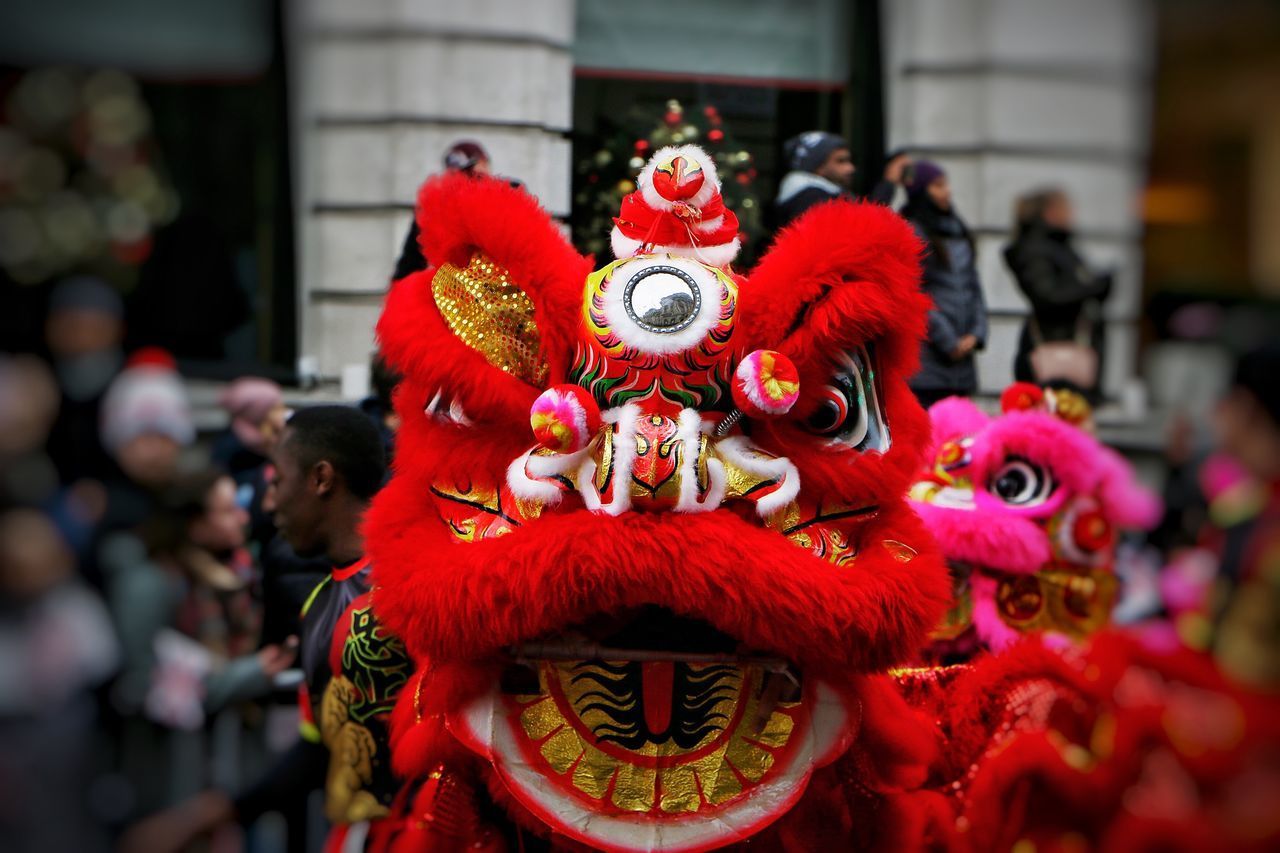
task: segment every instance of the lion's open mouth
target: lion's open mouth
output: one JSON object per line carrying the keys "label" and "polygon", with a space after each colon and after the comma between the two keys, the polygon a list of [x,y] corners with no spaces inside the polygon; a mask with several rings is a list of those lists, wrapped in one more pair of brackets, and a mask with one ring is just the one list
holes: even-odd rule
{"label": "lion's open mouth", "polygon": [[590,620],[561,636],[512,648],[511,664],[492,691],[449,722],[452,730],[470,747],[487,758],[518,800],[558,831],[605,849],[697,849],[748,836],[780,815],[800,796],[813,769],[841,754],[851,736],[852,716],[834,690],[815,680],[807,680],[782,658],[753,653],[705,623],[646,606],[619,618]]}

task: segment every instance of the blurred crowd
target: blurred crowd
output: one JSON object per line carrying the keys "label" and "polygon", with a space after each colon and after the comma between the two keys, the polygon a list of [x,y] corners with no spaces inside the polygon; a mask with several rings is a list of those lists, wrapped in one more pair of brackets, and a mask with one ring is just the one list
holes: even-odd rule
{"label": "blurred crowd", "polygon": [[[103,279],[72,275],[50,290],[37,349],[0,356],[0,653],[0,834],[34,850],[102,850],[122,826],[212,785],[240,787],[295,739],[299,613],[331,566],[323,559],[300,557],[279,535],[270,499],[273,453],[292,412],[282,387],[250,375],[226,384],[219,401],[228,427],[215,433],[198,431],[186,385],[167,352],[145,346],[126,351],[125,311],[118,291]],[[1165,521],[1146,543],[1135,543],[1135,568],[1124,619],[1164,625],[1173,641],[1207,650],[1233,675],[1266,688],[1280,687],[1280,399],[1280,351],[1272,344],[1242,358],[1216,415],[1213,447],[1177,435],[1171,445]],[[1016,354],[1016,377],[1040,383],[1066,383],[1097,399],[1102,355],[1101,306],[1111,288],[1111,274],[1091,268],[1074,248],[1072,203],[1063,191],[1045,187],[1020,198],[1005,261],[1032,308]],[[975,355],[987,345],[987,316],[972,234],[963,219],[942,166],[893,151],[869,198],[899,208],[927,246],[923,284],[934,304],[914,390],[923,404],[978,390]],[[775,226],[782,227],[816,203],[849,195],[856,168],[844,139],[817,130],[792,140],[775,207]],[[359,403],[391,453],[396,423],[390,397],[398,377],[374,360],[371,396]],[[445,168],[485,177],[490,165],[482,146],[468,141],[449,150]],[[297,849],[316,820],[303,809],[282,816],[290,849]],[[395,277],[426,267],[411,229]]]}
{"label": "blurred crowd", "polygon": [[[235,789],[295,737],[297,709],[296,645],[302,604],[331,568],[326,560],[299,557],[279,535],[266,496],[271,480],[271,457],[291,412],[277,383],[249,376],[227,384],[219,400],[229,428],[199,436],[188,392],[171,356],[147,346],[125,354],[122,304],[116,290],[98,278],[70,277],[51,290],[44,330],[45,351],[0,356],[0,609],[0,720],[0,831],[24,850],[104,850],[112,831],[214,783]],[[359,404],[389,447],[393,421],[389,399],[396,377],[376,364],[373,396]],[[302,838],[306,813],[291,815]]]}

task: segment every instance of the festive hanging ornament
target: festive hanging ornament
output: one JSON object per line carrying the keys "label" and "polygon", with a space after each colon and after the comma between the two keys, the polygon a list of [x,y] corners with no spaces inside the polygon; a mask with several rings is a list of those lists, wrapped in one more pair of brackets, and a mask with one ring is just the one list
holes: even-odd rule
{"label": "festive hanging ornament", "polygon": [[718,143],[724,140],[724,132],[718,128],[714,128],[708,132],[707,137],[710,142]]}
{"label": "festive hanging ornament", "polygon": [[599,405],[586,390],[576,385],[557,385],[546,390],[537,398],[531,408],[530,421],[535,439],[541,447],[559,453],[568,454],[584,449],[600,429],[602,423]]}

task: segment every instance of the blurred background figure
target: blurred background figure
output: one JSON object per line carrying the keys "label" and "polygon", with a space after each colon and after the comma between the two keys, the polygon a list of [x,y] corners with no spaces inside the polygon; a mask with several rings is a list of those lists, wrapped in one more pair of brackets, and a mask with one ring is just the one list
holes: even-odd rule
{"label": "blurred background figure", "polygon": [[[852,191],[856,168],[849,143],[842,136],[814,129],[793,137],[784,144],[784,156],[789,169],[780,182],[774,205],[774,219],[777,230],[784,227],[813,206],[837,198],[854,198]],[[895,191],[901,183],[909,159],[905,152],[897,151],[890,154],[882,177],[867,196],[867,200],[886,205],[893,203]]]}
{"label": "blurred background figure", "polygon": [[1056,379],[1068,381],[1098,403],[1104,340],[1102,305],[1111,292],[1112,274],[1093,272],[1074,248],[1074,212],[1069,196],[1059,188],[1047,188],[1020,196],[1015,207],[1013,241],[1004,249],[1003,258],[1032,310],[1021,332],[1014,368],[1015,379],[1043,384]]}
{"label": "blurred background figure", "polygon": [[49,437],[47,449],[57,465],[62,483],[68,485],[83,479],[103,479],[111,472],[110,458],[99,437],[100,406],[107,388],[123,365],[124,307],[118,292],[103,280],[88,276],[78,276],[60,281],[51,292],[44,327],[45,347],[60,388],[62,397],[58,418]]}
{"label": "blurred background figure", "polygon": [[[444,155],[443,162],[445,171],[482,177],[491,175],[491,163],[488,153],[478,142],[471,140],[460,140],[452,145]],[[422,254],[418,241],[419,228],[415,217],[406,236],[392,276],[392,281],[398,281],[412,273],[427,269],[428,261]]]}
{"label": "blurred background figure", "polygon": [[32,355],[0,356],[0,505],[49,505],[59,490],[59,479],[55,461],[47,450],[48,435],[59,413],[59,391],[52,372],[44,362]]}
{"label": "blurred background figure", "polygon": [[1219,559],[1218,586],[1212,606],[1216,630],[1213,643],[1214,654],[1223,670],[1233,678],[1270,689],[1280,686],[1280,379],[1280,344],[1272,342],[1239,358],[1230,389],[1214,411],[1214,426],[1222,451],[1238,464],[1246,476],[1231,485],[1235,493],[1234,513],[1218,513],[1214,540]]}
{"label": "blurred background figure", "polygon": [[976,266],[975,244],[971,231],[955,212],[948,176],[940,166],[928,160],[918,160],[911,166],[906,185],[908,201],[900,212],[913,226],[927,248],[923,266],[923,289],[933,301],[933,309],[929,311],[927,339],[922,348],[920,369],[911,382],[912,389],[923,406],[927,407],[947,396],[972,396],[979,386],[974,353],[985,348],[987,336],[987,309]]}
{"label": "blurred background figure", "polygon": [[293,646],[267,646],[257,651],[260,614],[253,595],[255,578],[243,537],[248,515],[235,503],[235,484],[228,475],[210,469],[177,478],[157,494],[153,510],[135,530],[116,533],[103,545],[107,595],[123,651],[122,671],[112,691],[113,704],[122,717],[118,738],[121,773],[131,786],[134,809],[143,812],[159,808],[205,784],[208,770],[201,758],[201,730],[208,717],[237,702],[266,696],[272,689],[272,679],[294,661]]}
{"label": "blurred background figure", "polygon": [[[196,434],[188,395],[171,357],[162,350],[148,349],[137,352],[108,388],[101,405],[100,424],[101,443],[112,461],[112,468],[103,479],[101,490],[105,502],[95,536],[99,545],[116,532],[136,530],[154,511],[157,497],[177,476],[181,453],[194,442]],[[92,581],[99,582],[102,556],[95,546],[85,569]]]}
{"label": "blurred background figure", "polygon": [[74,555],[48,517],[33,508],[13,508],[0,512],[0,791],[0,831],[7,851],[97,851],[107,849],[107,835],[93,814],[90,802],[91,783],[100,771],[95,734],[100,723],[94,691],[114,673],[119,654],[110,619],[100,599],[77,577]]}
{"label": "blurred background figure", "polygon": [[250,525],[249,540],[259,551],[271,538],[275,530],[269,515],[262,510],[262,499],[266,491],[269,457],[290,413],[285,403],[281,387],[271,380],[255,377],[241,377],[228,385],[219,396],[219,404],[230,418],[229,429],[215,441],[211,456],[213,463],[227,471],[236,482],[238,502],[248,512]]}
{"label": "blurred background figure", "polygon": [[395,434],[399,427],[400,419],[393,406],[393,394],[403,377],[391,368],[379,354],[376,352],[371,362],[371,394],[359,402],[359,407],[374,423],[382,437],[389,471],[394,455],[394,442]]}

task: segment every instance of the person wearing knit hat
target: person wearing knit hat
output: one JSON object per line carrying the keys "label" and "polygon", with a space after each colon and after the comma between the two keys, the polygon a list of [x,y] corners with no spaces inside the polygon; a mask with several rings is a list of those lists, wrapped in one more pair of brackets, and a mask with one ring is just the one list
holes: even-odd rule
{"label": "person wearing knit hat", "polygon": [[[813,206],[837,198],[854,198],[852,190],[856,169],[849,144],[842,136],[814,129],[793,137],[784,143],[784,158],[790,170],[782,179],[774,205],[775,227],[782,228]],[[891,203],[908,157],[901,150],[890,153],[883,176],[868,196],[868,200],[887,205]]]}
{"label": "person wearing knit hat", "polygon": [[490,159],[488,153],[478,142],[471,140],[461,140],[454,143],[446,153],[443,160],[446,171],[461,172],[469,174],[486,175],[490,173]]}
{"label": "person wearing knit hat", "polygon": [[283,428],[287,415],[287,411],[280,386],[271,380],[255,377],[241,377],[226,387],[220,396],[219,403],[230,417],[230,430],[245,448],[261,458],[269,455],[275,440]]}
{"label": "person wearing knit hat", "polygon": [[[442,160],[445,171],[466,174],[478,178],[491,177],[491,162],[488,152],[480,143],[474,140],[465,139],[454,142],[446,152]],[[427,259],[423,256],[419,242],[419,230],[416,216],[411,223],[391,278],[392,283],[400,280],[413,273],[427,269],[429,265]]]}
{"label": "person wearing knit hat", "polygon": [[975,245],[971,232],[955,211],[948,177],[940,165],[928,160],[916,160],[906,177],[907,202],[900,212],[911,223],[927,249],[923,267],[923,288],[934,303],[928,317],[927,339],[922,348],[920,368],[910,385],[925,408],[948,396],[971,396],[978,388],[975,353],[985,347],[988,330],[987,308],[977,271]]}
{"label": "person wearing knit hat", "polygon": [[131,356],[122,372],[112,383],[103,399],[101,415],[101,437],[104,446],[131,480],[147,486],[158,486],[171,478],[176,468],[180,451],[194,442],[195,429],[188,399],[172,357],[166,351],[155,348],[144,348]]}

